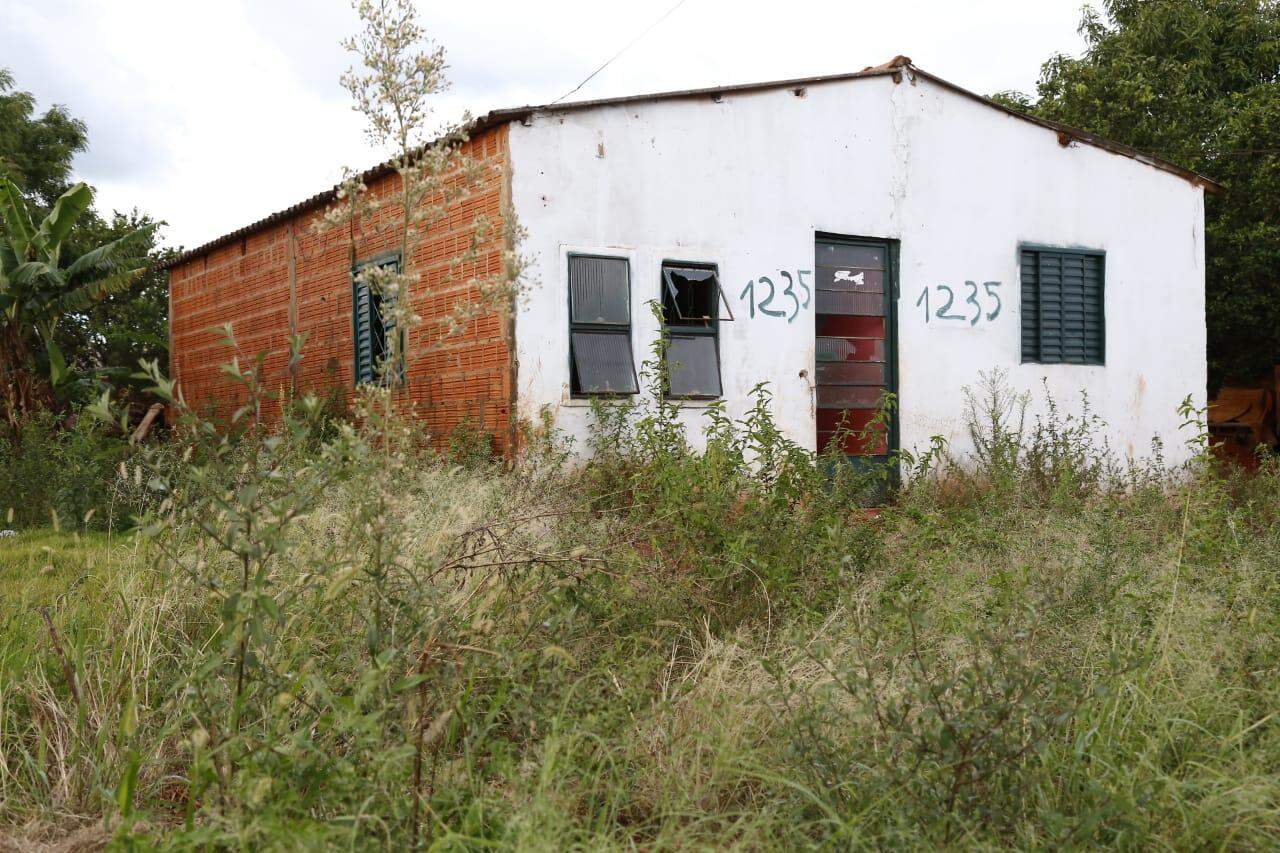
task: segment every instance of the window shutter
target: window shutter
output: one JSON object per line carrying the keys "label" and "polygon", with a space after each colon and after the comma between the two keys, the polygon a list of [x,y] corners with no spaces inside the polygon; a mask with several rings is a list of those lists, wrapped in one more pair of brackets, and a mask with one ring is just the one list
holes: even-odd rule
{"label": "window shutter", "polygon": [[1085,338],[1085,306],[1086,300],[1084,280],[1085,258],[1079,254],[1061,255],[1062,282],[1063,326],[1062,338],[1063,342],[1063,362],[1081,364],[1088,360]]}
{"label": "window shutter", "polygon": [[673,333],[669,337],[666,355],[668,374],[668,393],[674,397],[720,397],[722,393],[716,337],[711,335]]}
{"label": "window shutter", "polygon": [[1024,249],[1021,253],[1021,304],[1022,360],[1026,362],[1035,362],[1039,360],[1039,293],[1038,256],[1036,252]]}
{"label": "window shutter", "polygon": [[1087,361],[1100,364],[1105,362],[1105,321],[1104,263],[1102,255],[1084,255],[1084,336],[1086,357]]}
{"label": "window shutter", "polygon": [[354,340],[355,345],[354,358],[354,378],[357,385],[368,383],[374,380],[373,331],[373,306],[369,286],[357,283],[353,289]]}
{"label": "window shutter", "polygon": [[665,394],[675,398],[714,398],[722,396],[719,353],[719,305],[723,298],[719,282],[718,271],[714,265],[664,262],[662,268],[662,330],[665,340]]}
{"label": "window shutter", "polygon": [[[393,336],[400,336],[395,340],[398,347],[398,357],[395,364],[390,366],[390,375],[384,374],[380,379],[402,383],[405,379],[405,369],[407,341],[403,330],[397,328],[394,315],[396,302],[394,298],[375,300],[377,310],[376,312],[381,325],[381,340],[375,348],[376,356],[374,360],[387,359],[391,356]],[[375,363],[374,367],[375,373],[381,366]]]}
{"label": "window shutter", "polygon": [[639,392],[633,364],[629,335],[626,331],[610,330],[606,331],[572,330],[570,343],[573,373],[578,393],[587,394],[633,394]]}
{"label": "window shutter", "polygon": [[[373,266],[401,270],[401,259],[397,256],[359,263],[352,271],[353,300],[354,378],[356,385],[377,382],[403,383],[405,379],[406,337],[404,329],[397,329],[393,316],[394,298],[385,300],[366,283],[359,280],[361,271]],[[398,360],[390,376],[383,374],[384,362],[390,354],[390,343],[396,334],[400,344]]]}
{"label": "window shutter", "polygon": [[1060,255],[1043,252],[1038,254],[1039,300],[1040,321],[1039,332],[1040,363],[1059,363],[1063,361],[1063,340],[1062,335],[1063,315],[1062,268]]}
{"label": "window shutter", "polygon": [[569,272],[571,311],[571,322],[575,324],[595,324],[626,325],[630,323],[629,307],[629,264],[626,259],[588,256],[569,256]]}
{"label": "window shutter", "polygon": [[1104,296],[1104,255],[1096,253],[1025,249],[1020,254],[1022,357],[1023,362],[1082,364],[1103,364],[1105,355]]}

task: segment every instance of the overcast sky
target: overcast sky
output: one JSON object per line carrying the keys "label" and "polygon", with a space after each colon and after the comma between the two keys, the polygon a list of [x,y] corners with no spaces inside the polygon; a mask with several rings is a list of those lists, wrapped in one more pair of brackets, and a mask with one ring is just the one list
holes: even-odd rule
{"label": "overcast sky", "polygon": [[[165,242],[191,248],[335,184],[344,165],[365,168],[385,158],[369,147],[337,77],[352,61],[338,43],[358,25],[345,0],[0,0],[0,66],[10,68],[20,89],[33,92],[41,106],[62,103],[89,125],[89,150],[76,160],[77,175],[97,187],[99,210],[138,208],[168,222]],[[1040,64],[1054,52],[1078,53],[1082,46],[1076,31],[1083,0],[784,0],[688,0],[575,95],[577,99],[854,71],[905,53],[921,67],[983,94],[1006,89],[1033,90]],[[418,1],[423,24],[447,52],[453,88],[439,103],[441,118],[555,100],[675,6],[676,0],[488,0],[484,3]]]}

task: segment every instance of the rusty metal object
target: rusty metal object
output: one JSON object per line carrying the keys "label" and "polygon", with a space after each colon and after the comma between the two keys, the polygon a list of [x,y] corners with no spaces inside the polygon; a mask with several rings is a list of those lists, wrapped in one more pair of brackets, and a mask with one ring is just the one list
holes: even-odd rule
{"label": "rusty metal object", "polygon": [[1257,462],[1256,451],[1259,446],[1273,447],[1277,443],[1276,426],[1275,389],[1267,388],[1224,387],[1208,407],[1208,426],[1215,454],[1220,458],[1231,460],[1251,469]]}

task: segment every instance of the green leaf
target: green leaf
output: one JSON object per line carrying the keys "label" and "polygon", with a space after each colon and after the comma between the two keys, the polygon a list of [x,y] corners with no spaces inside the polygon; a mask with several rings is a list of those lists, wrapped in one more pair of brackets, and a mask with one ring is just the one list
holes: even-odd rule
{"label": "green leaf", "polygon": [[16,186],[8,179],[0,176],[0,211],[3,215],[7,239],[15,254],[21,258],[26,256],[34,233],[34,229],[25,202]]}
{"label": "green leaf", "polygon": [[121,715],[119,723],[119,729],[120,739],[124,741],[133,736],[137,728],[138,723],[137,702],[136,694],[132,693],[126,703]]}
{"label": "green leaf", "polygon": [[6,239],[0,236],[0,294],[8,290],[8,278],[11,272],[19,266],[19,259],[13,248]]}
{"label": "green leaf", "polygon": [[66,275],[74,284],[80,284],[89,279],[101,278],[125,268],[134,268],[140,265],[145,254],[145,241],[155,230],[156,225],[148,225],[88,251],[73,260],[66,268]]}
{"label": "green leaf", "polygon": [[108,424],[113,423],[115,418],[111,408],[110,397],[111,394],[110,389],[102,392],[101,396],[92,404],[85,407],[84,411],[95,419]]}
{"label": "green leaf", "polygon": [[64,293],[51,305],[56,316],[86,309],[94,302],[126,290],[146,271],[145,267],[129,270],[123,270],[108,277],[82,285]]}
{"label": "green leaf", "polygon": [[61,245],[78,219],[90,205],[92,201],[92,189],[86,184],[82,182],[75,185],[62,194],[55,203],[52,210],[41,223],[31,242],[48,256],[56,266],[61,249]]}
{"label": "green leaf", "polygon": [[123,817],[127,818],[133,814],[134,799],[141,756],[136,750],[130,748],[124,775],[116,791],[117,804]]}
{"label": "green leaf", "polygon": [[400,680],[396,682],[392,688],[393,692],[404,692],[414,688],[428,680],[431,676],[427,673],[418,673]]}
{"label": "green leaf", "polygon": [[28,261],[18,265],[7,277],[12,287],[19,288],[31,288],[43,279],[53,287],[58,287],[64,280],[59,270],[44,261]]}
{"label": "green leaf", "polygon": [[260,594],[258,598],[258,603],[262,610],[275,621],[281,621],[281,612],[276,602],[270,595],[264,594]]}
{"label": "green leaf", "polygon": [[46,349],[48,353],[50,366],[50,378],[54,387],[60,386],[70,377],[71,373],[67,366],[65,358],[55,340],[50,327],[49,333],[46,337]]}

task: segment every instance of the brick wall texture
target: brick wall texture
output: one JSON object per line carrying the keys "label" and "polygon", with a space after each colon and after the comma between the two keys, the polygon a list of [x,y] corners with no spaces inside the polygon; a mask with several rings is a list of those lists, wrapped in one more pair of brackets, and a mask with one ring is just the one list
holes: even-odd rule
{"label": "brick wall texture", "polygon": [[[354,389],[351,263],[351,239],[354,232],[357,262],[400,248],[399,204],[382,205],[371,220],[356,227],[315,231],[327,206],[301,212],[182,262],[170,270],[171,350],[170,369],[188,403],[197,411],[224,418],[244,402],[244,392],[220,368],[233,356],[217,328],[231,323],[242,363],[265,353],[264,377],[272,390],[333,394],[349,406]],[[421,419],[439,445],[463,422],[492,435],[495,451],[510,451],[514,375],[507,320],[498,312],[485,313],[456,334],[447,334],[445,320],[459,303],[473,303],[477,295],[468,280],[500,272],[505,238],[502,226],[509,173],[506,125],[480,132],[463,147],[463,155],[483,168],[483,178],[449,203],[444,216],[421,235],[409,265],[420,278],[413,290],[414,305],[423,322],[411,330],[406,350],[406,383],[397,392],[399,408]],[[483,214],[493,226],[473,263],[460,263],[472,244],[476,218]],[[400,178],[393,173],[368,182],[371,197],[397,199]],[[307,336],[300,364],[291,378],[288,369],[288,336],[294,331]],[[279,417],[278,405],[264,417]]]}

